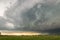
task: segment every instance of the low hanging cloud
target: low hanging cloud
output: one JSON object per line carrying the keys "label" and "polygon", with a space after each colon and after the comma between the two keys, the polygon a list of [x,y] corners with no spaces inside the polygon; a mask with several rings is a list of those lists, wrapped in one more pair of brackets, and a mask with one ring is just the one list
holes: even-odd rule
{"label": "low hanging cloud", "polygon": [[[10,5],[10,7],[7,8],[7,10],[6,10],[4,15],[6,17],[6,19],[4,19],[4,21],[2,21],[3,23],[0,23],[6,26],[6,29],[12,30],[11,29],[14,29],[14,30],[20,30],[21,31],[22,30],[22,31],[25,31],[26,30],[26,31],[36,31],[36,32],[49,32],[49,33],[57,33],[60,32],[59,29],[60,29],[60,1],[59,0],[17,0],[17,1],[16,0],[14,4]],[[5,29],[3,26],[2,29]],[[9,25],[13,25],[11,27]],[[7,25],[6,23],[8,23]],[[10,4],[11,4],[11,1]],[[12,3],[13,3],[13,2]],[[2,20],[2,19],[1,19]],[[6,20],[6,21],[5,21]],[[1,27],[0,28],[1,28]],[[10,29],[9,28],[10,28]]]}

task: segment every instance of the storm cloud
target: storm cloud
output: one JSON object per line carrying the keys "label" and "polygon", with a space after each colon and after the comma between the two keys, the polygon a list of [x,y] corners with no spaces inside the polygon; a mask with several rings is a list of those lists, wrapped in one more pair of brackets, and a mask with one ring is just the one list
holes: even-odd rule
{"label": "storm cloud", "polygon": [[[10,7],[8,7],[4,14],[5,18],[4,17],[4,21],[0,21],[4,23],[0,23],[6,26],[6,25],[5,25],[7,21],[9,23],[13,26],[12,27],[8,26],[10,27],[7,26],[6,29],[11,28],[9,30],[18,30],[22,31],[20,30],[25,31],[30,31],[43,32],[56,33],[60,32],[59,30],[60,28],[60,1],[58,0],[17,0],[15,3],[11,2],[10,3]],[[0,28],[3,28],[4,30],[4,28],[2,25]],[[2,18],[1,20],[3,20]],[[13,4],[12,5],[12,3],[13,3]],[[6,20],[6,21],[5,22],[5,20]]]}

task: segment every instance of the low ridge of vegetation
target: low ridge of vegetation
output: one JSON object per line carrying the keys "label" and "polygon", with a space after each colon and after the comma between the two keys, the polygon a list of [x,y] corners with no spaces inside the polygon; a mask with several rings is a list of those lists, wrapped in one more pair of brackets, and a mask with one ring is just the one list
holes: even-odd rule
{"label": "low ridge of vegetation", "polygon": [[0,40],[60,40],[60,35],[41,35],[35,36],[37,35],[33,36],[22,36],[24,35],[20,36],[5,36],[7,35],[4,36],[0,35]]}

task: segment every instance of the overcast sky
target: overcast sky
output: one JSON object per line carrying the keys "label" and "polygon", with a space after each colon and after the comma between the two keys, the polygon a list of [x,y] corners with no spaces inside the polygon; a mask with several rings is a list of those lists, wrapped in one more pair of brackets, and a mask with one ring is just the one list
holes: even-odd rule
{"label": "overcast sky", "polygon": [[[59,27],[60,29],[60,24],[59,26],[60,20],[60,0],[0,0],[0,29],[7,29],[12,30],[10,29],[21,30],[25,30],[29,31],[27,30],[34,31],[39,31],[44,30],[45,31],[46,30],[51,31],[51,28],[53,30],[58,30]],[[56,29],[56,28],[57,28],[57,29]]]}

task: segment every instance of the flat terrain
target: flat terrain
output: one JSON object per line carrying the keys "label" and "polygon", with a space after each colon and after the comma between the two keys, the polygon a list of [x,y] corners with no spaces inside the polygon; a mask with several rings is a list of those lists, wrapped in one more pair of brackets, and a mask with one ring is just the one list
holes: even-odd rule
{"label": "flat terrain", "polygon": [[60,36],[58,35],[49,35],[41,36],[43,35],[35,36],[4,36],[0,35],[0,40],[60,40]]}

